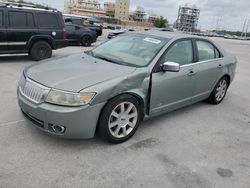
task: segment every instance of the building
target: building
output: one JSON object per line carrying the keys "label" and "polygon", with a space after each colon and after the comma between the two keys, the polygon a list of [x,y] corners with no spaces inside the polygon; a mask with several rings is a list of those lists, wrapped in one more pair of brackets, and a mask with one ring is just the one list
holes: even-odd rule
{"label": "building", "polygon": [[113,18],[115,17],[115,3],[111,2],[107,2],[105,3],[104,4],[104,10],[106,14],[106,16]]}
{"label": "building", "polygon": [[65,0],[65,3],[64,12],[68,14],[72,14],[84,16],[94,16],[99,17],[106,16],[106,15],[105,11],[101,8],[101,5],[98,0]]}
{"label": "building", "polygon": [[146,20],[146,12],[145,12],[143,7],[141,6],[137,6],[136,10],[130,15],[130,20],[132,20],[138,22],[145,22]]}
{"label": "building", "polygon": [[129,14],[130,0],[116,0],[115,7],[115,18],[121,20],[129,20]]}
{"label": "building", "polygon": [[157,18],[159,18],[159,16],[157,14],[151,13],[148,18],[148,22],[153,23],[154,23]]}
{"label": "building", "polygon": [[190,7],[189,8],[186,4],[184,7],[179,7],[178,17],[176,23],[176,28],[180,31],[192,32],[196,30],[197,28],[200,12],[200,11],[196,6]]}

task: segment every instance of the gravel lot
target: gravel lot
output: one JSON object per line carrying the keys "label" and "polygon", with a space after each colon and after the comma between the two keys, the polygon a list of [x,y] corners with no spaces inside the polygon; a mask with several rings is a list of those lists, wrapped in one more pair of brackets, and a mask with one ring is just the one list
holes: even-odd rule
{"label": "gravel lot", "polygon": [[[32,187],[72,187],[76,188],[85,187],[116,188],[123,187],[136,188],[143,187],[164,188],[250,188],[250,41],[235,41],[216,38],[215,40],[221,44],[228,51],[236,55],[239,61],[236,77],[228,92],[227,96],[221,105],[213,106],[203,102],[153,119],[143,123],[133,138],[125,143],[118,145],[108,144],[97,138],[89,140],[65,140],[52,137],[38,130],[23,118],[17,105],[16,88],[19,78],[24,67],[35,63],[26,56],[12,57],[14,56],[0,57],[0,153],[0,188],[23,187],[27,188]],[[79,46],[66,48],[54,52],[54,58],[75,53],[81,53],[87,49]]]}

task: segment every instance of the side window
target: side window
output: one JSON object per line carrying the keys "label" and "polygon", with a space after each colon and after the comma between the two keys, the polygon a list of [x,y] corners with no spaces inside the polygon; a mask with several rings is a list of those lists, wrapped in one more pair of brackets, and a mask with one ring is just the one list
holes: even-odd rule
{"label": "side window", "polygon": [[162,62],[163,63],[168,61],[173,62],[179,63],[180,65],[184,65],[188,64],[193,63],[193,52],[192,41],[190,40],[183,40],[185,41],[181,41],[177,42],[167,50],[167,51],[163,56],[161,60]]}
{"label": "side window", "polygon": [[204,41],[196,41],[197,45],[199,61],[204,61],[213,59],[218,58],[220,57],[220,53],[219,52],[211,43]]}
{"label": "side window", "polygon": [[215,48],[215,58],[220,58],[221,56],[219,51]]}
{"label": "side window", "polygon": [[26,27],[26,13],[24,12],[20,12],[10,11],[9,14],[9,26],[12,27]]}
{"label": "side window", "polygon": [[33,14],[32,13],[24,12],[10,11],[9,14],[9,26],[12,27],[33,27],[35,26]]}
{"label": "side window", "polygon": [[55,14],[41,13],[39,14],[38,15],[39,23],[41,28],[59,28],[59,24],[57,18],[57,16]]}
{"label": "side window", "polygon": [[82,20],[80,19],[74,19],[73,18],[72,23],[78,25],[83,25]]}
{"label": "side window", "polygon": [[32,13],[28,13],[26,14],[27,16],[27,25],[28,27],[32,27],[35,26],[33,14]]}
{"label": "side window", "polygon": [[4,26],[3,25],[3,11],[0,10],[0,27]]}

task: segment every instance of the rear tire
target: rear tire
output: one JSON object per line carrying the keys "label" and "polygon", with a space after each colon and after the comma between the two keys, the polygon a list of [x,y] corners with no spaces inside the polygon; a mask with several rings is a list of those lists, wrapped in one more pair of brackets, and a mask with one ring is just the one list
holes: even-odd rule
{"label": "rear tire", "polygon": [[109,101],[107,105],[104,108],[100,116],[98,126],[98,130],[99,134],[101,137],[109,142],[114,143],[120,143],[124,142],[130,138],[134,135],[141,121],[142,114],[142,110],[139,103],[138,102],[135,98],[130,95],[124,94],[126,95],[121,95]]}
{"label": "rear tire", "polygon": [[225,77],[222,77],[216,85],[213,91],[208,99],[208,102],[215,105],[220,104],[222,102],[226,95],[228,87],[229,87],[229,82],[228,78],[224,76]]}
{"label": "rear tire", "polygon": [[51,47],[47,42],[43,41],[38,41],[40,42],[36,42],[32,47],[30,51],[30,54],[32,58],[33,59],[37,61],[40,61],[41,60],[50,58],[52,55],[52,49]]}
{"label": "rear tire", "polygon": [[82,45],[86,47],[87,47],[91,46],[92,42],[92,38],[90,36],[86,35],[82,37]]}

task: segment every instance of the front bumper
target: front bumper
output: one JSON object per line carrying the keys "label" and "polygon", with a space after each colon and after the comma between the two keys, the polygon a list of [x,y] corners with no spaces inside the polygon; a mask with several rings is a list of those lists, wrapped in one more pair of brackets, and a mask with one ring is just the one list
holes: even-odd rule
{"label": "front bumper", "polygon": [[[104,105],[104,103],[91,106],[91,105],[79,107],[66,107],[60,106],[44,103],[38,105],[33,103],[29,101],[24,97],[18,93],[18,102],[21,109],[26,118],[30,120],[30,122],[41,130],[54,135],[65,138],[71,138],[76,139],[81,138],[85,138],[85,139],[94,137],[97,125],[100,112]],[[65,132],[61,134],[56,133],[51,130],[51,125],[61,126],[65,127]]]}

